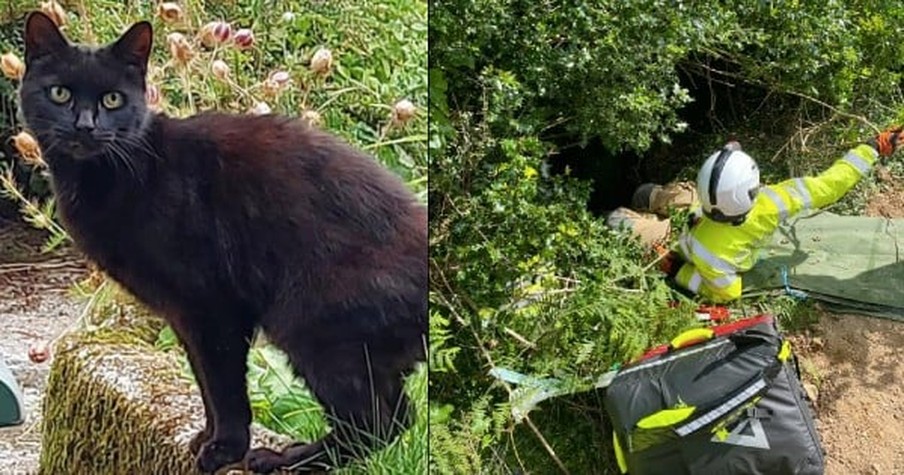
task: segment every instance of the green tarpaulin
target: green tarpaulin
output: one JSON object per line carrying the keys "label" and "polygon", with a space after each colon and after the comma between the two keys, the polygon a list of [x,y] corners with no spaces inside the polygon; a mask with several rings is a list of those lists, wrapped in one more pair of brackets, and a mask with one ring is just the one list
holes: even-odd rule
{"label": "green tarpaulin", "polygon": [[0,427],[19,424],[23,421],[22,396],[18,386],[11,372],[0,358]]}
{"label": "green tarpaulin", "polygon": [[783,289],[787,287],[801,291],[809,297],[823,301],[835,310],[860,313],[904,320],[904,219],[890,219],[877,217],[843,216],[825,212],[792,220],[777,231],[770,245],[763,249],[760,260],[754,268],[744,275],[745,294],[750,295],[773,289]]}

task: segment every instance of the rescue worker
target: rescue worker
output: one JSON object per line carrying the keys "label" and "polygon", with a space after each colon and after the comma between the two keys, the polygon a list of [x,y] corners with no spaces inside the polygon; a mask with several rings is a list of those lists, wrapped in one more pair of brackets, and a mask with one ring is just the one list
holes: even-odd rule
{"label": "rescue worker", "polygon": [[[897,128],[888,130],[851,149],[819,176],[790,179],[774,185],[761,186],[759,169],[754,159],[744,152],[737,142],[731,142],[706,160],[698,173],[691,225],[679,236],[677,249],[671,252],[656,243],[662,240],[648,237],[643,240],[655,248],[662,258],[660,269],[681,287],[713,303],[722,303],[738,299],[742,291],[742,274],[752,268],[757,261],[759,251],[771,238],[774,232],[783,221],[804,211],[822,208],[839,200],[869,172],[878,157],[889,157],[904,141],[904,130]],[[647,184],[638,188],[631,203],[642,210],[651,210],[651,206],[666,189],[657,185]],[[636,229],[644,227],[642,220],[635,220],[629,224]]]}

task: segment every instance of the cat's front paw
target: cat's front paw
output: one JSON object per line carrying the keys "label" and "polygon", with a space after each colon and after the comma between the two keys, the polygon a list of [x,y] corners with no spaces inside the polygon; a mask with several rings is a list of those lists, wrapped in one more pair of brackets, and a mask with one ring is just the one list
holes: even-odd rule
{"label": "cat's front paw", "polygon": [[213,473],[224,466],[243,460],[249,447],[249,440],[246,438],[242,440],[232,439],[214,439],[202,444],[196,460],[197,466],[200,471],[204,473]]}
{"label": "cat's front paw", "polygon": [[190,451],[193,456],[197,456],[203,445],[205,443],[212,437],[212,433],[209,427],[205,427],[205,429],[199,432],[193,437],[189,443],[189,447]]}
{"label": "cat's front paw", "polygon": [[288,470],[292,472],[317,473],[324,473],[329,471],[333,468],[329,461],[321,443],[312,444],[295,444],[285,449],[282,453],[263,447],[253,449],[249,451],[245,461],[246,468],[252,472],[264,474],[276,472],[280,470]]}
{"label": "cat's front paw", "polygon": [[267,474],[275,471],[283,466],[284,462],[282,454],[266,448],[257,448],[251,450],[248,454],[246,461],[246,468],[254,473],[260,473]]}

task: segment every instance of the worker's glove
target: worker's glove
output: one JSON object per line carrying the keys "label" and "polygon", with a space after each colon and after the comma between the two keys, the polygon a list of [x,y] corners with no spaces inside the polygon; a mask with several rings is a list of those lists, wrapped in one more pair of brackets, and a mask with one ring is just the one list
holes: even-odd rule
{"label": "worker's glove", "polygon": [[867,143],[875,149],[881,157],[890,157],[904,142],[904,130],[900,127],[895,127],[882,132],[874,137],[869,139]]}

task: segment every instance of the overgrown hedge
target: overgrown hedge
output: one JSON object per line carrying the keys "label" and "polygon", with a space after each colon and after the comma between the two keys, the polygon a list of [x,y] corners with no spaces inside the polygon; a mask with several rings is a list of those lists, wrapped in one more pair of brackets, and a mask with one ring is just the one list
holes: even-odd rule
{"label": "overgrown hedge", "polygon": [[[588,377],[691,324],[690,303],[666,287],[634,241],[607,229],[587,209],[590,185],[574,176],[575,166],[617,171],[645,160],[647,169],[693,170],[704,156],[730,135],[737,136],[759,157],[768,177],[817,171],[853,142],[904,116],[901,105],[904,57],[896,53],[904,40],[904,8],[892,3],[869,1],[801,2],[671,2],[663,0],[534,2],[523,0],[433,0],[431,13],[430,96],[431,145],[429,194],[431,237],[431,468],[438,473],[502,473],[520,465],[538,474],[558,471],[551,449],[573,473],[606,472],[609,448],[599,445],[600,426],[581,426],[600,414],[555,403],[541,407],[539,434],[552,434],[545,448],[533,430],[513,426],[506,407],[507,391],[486,373],[494,365],[586,384]],[[596,189],[621,186],[621,175],[594,176]],[[562,167],[561,156],[576,155],[573,143],[588,144],[583,159]],[[670,309],[672,299],[685,304]]]}

